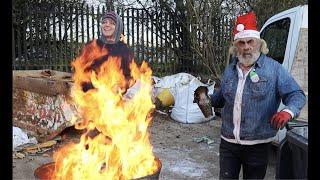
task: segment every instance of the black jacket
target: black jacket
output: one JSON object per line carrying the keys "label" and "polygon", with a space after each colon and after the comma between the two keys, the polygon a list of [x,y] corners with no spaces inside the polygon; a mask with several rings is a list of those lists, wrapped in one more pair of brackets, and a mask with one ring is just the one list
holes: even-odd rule
{"label": "black jacket", "polygon": [[[110,57],[120,57],[121,61],[121,68],[126,79],[128,82],[131,78],[130,69],[130,64],[133,60],[133,54],[131,50],[126,44],[120,41],[114,44],[107,44],[103,43],[103,41],[99,39],[96,39],[86,43],[82,50],[81,56],[85,57],[81,59],[83,59],[88,62],[84,68],[84,72],[94,71],[97,73],[99,73],[100,68],[103,63],[107,62]],[[91,58],[90,54],[91,52],[92,54],[93,50],[92,48],[106,48],[107,52],[107,53],[93,59],[89,59],[87,58]],[[91,89],[95,88],[92,83],[87,81],[88,80],[85,80],[81,83],[83,91],[85,92]],[[97,46],[93,46],[94,41],[96,42]]]}

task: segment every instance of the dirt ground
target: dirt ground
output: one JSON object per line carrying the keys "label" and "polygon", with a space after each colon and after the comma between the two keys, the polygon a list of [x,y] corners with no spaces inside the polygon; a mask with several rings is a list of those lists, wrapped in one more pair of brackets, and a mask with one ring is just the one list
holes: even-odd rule
{"label": "dirt ground", "polygon": [[[215,119],[208,122],[197,124],[185,124],[179,123],[173,120],[166,114],[155,113],[150,129],[151,133],[151,141],[154,153],[162,162],[162,167],[159,179],[162,180],[199,179],[219,179],[219,154],[220,132],[221,120],[217,116]],[[62,146],[64,141],[55,145],[52,150],[43,154],[33,155],[28,155],[21,159],[13,159],[13,179],[35,179],[34,174],[34,170],[38,167],[46,163],[53,161],[52,154],[55,148]],[[267,173],[265,179],[275,179],[276,155],[276,151],[272,147]],[[69,131],[65,137],[77,138],[79,134]],[[203,137],[207,137],[210,141],[209,145],[206,141],[200,142],[196,141]]]}

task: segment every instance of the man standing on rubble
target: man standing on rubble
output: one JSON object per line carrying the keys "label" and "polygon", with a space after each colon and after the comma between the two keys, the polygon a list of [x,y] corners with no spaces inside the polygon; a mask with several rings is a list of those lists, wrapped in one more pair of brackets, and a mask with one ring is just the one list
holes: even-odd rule
{"label": "man standing on rubble", "polygon": [[[260,34],[256,26],[256,16],[252,11],[242,16],[238,17],[234,29],[234,41],[230,50],[233,55],[232,61],[225,70],[221,83],[221,88],[216,92],[210,96],[212,106],[218,108],[222,108],[222,122],[221,133],[220,156],[220,178],[225,179],[238,179],[240,170],[242,165],[244,179],[263,179],[266,173],[268,161],[268,151],[273,140],[280,127],[282,129],[289,120],[297,117],[305,104],[306,98],[304,93],[290,74],[283,68],[281,64],[266,55],[268,51],[266,43],[263,39],[260,39]],[[286,107],[277,113],[281,100]]]}

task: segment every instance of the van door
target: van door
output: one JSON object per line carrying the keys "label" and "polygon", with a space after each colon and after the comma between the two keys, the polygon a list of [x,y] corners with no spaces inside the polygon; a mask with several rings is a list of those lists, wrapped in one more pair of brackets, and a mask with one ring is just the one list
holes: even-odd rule
{"label": "van door", "polygon": [[[261,29],[260,33],[260,37],[266,41],[268,46],[269,50],[268,56],[272,58],[281,63],[284,68],[289,72],[291,72],[292,65],[294,61],[295,57],[295,52],[297,47],[302,18],[303,6],[299,6],[294,8],[287,10],[275,15],[268,19]],[[286,129],[284,128],[281,130],[279,130],[275,139],[273,143],[278,146],[282,139],[284,139],[286,134]],[[278,111],[283,109],[284,105],[281,103]]]}
{"label": "van door", "polygon": [[269,50],[268,56],[276,60],[284,66],[284,68],[290,72],[293,61],[299,35],[299,31],[301,22],[301,15],[302,11],[301,10],[302,6],[298,6],[298,7],[287,10],[276,15],[267,20],[267,21],[263,26],[260,32],[261,38],[265,40],[267,43]]}

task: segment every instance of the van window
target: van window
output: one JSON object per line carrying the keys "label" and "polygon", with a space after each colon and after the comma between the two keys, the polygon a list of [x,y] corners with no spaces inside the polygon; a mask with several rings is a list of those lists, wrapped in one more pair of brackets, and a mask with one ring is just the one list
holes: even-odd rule
{"label": "van window", "polygon": [[289,32],[290,24],[290,18],[286,18],[277,21],[270,24],[262,31],[260,36],[266,41],[268,46],[269,50],[268,56],[274,59],[280,63],[282,64],[283,63],[286,47]]}

